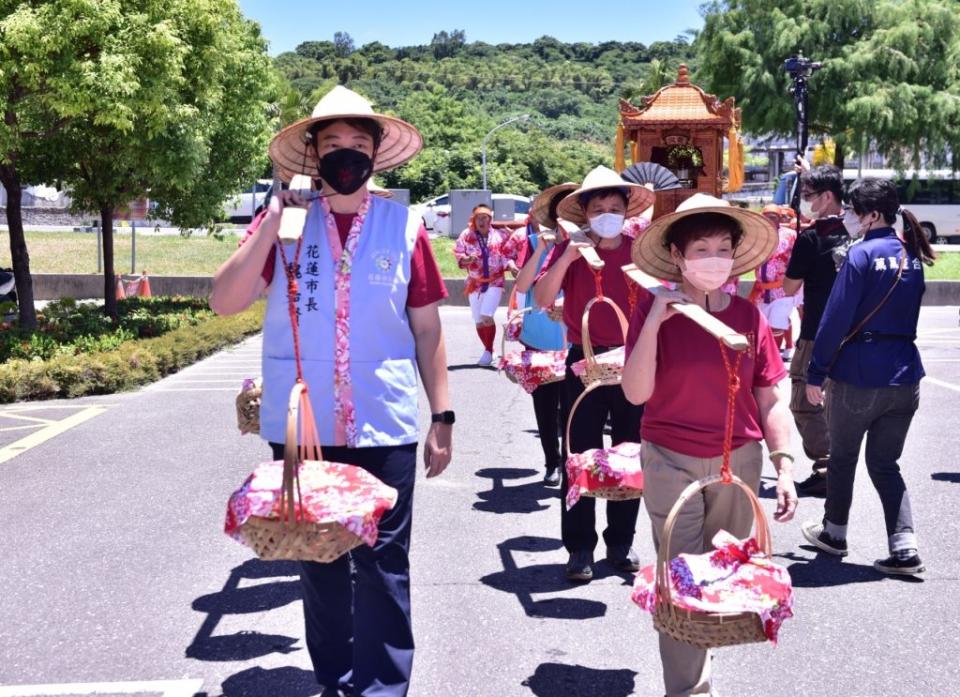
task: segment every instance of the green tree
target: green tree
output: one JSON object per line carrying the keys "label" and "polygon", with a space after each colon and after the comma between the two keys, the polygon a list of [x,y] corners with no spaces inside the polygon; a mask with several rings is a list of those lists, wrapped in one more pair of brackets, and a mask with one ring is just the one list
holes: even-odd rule
{"label": "green tree", "polygon": [[40,3],[11,2],[0,2],[0,107],[4,115],[0,122],[0,181],[7,193],[7,217],[12,258],[20,307],[20,324],[29,329],[37,327],[28,252],[23,232],[21,188],[27,184],[54,181],[57,176],[46,165],[56,153],[49,146],[50,140],[76,117],[95,112],[96,85],[92,78],[98,65],[104,60],[98,39],[113,10],[110,3],[59,1]]}
{"label": "green tree", "polygon": [[960,5],[946,0],[784,0],[773,4],[759,0],[722,0],[705,5],[705,25],[695,42],[699,64],[695,80],[709,91],[722,96],[734,95],[742,107],[745,130],[755,133],[791,133],[794,128],[793,103],[788,91],[790,81],[782,62],[799,51],[825,65],[810,79],[809,121],[812,135],[831,135],[837,143],[837,159],[842,167],[844,149],[867,141],[894,160],[920,162],[922,152],[941,159],[946,151],[960,152],[960,83],[957,66],[960,55]]}
{"label": "green tree", "polygon": [[98,111],[73,120],[58,140],[63,177],[78,208],[99,211],[103,232],[105,301],[107,314],[117,316],[114,291],[113,222],[117,209],[138,198],[148,196],[158,205],[157,214],[183,226],[198,226],[215,218],[225,197],[256,177],[265,163],[265,151],[273,126],[268,114],[280,91],[257,26],[243,18],[234,0],[119,0],[99,39],[102,55],[108,56],[96,78]]}
{"label": "green tree", "polygon": [[333,42],[335,49],[335,54],[340,58],[345,58],[354,52],[355,48],[354,42],[349,33],[339,31],[334,33]]}

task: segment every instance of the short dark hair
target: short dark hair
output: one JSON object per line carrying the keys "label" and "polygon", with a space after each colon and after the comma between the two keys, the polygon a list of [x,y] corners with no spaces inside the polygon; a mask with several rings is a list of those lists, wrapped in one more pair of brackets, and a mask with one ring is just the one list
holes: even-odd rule
{"label": "short dark hair", "polygon": [[875,178],[860,178],[850,185],[847,195],[854,212],[858,217],[873,212],[879,212],[887,225],[894,225],[898,213],[902,215],[903,221],[904,240],[913,255],[926,265],[932,265],[936,256],[919,222],[911,212],[901,208],[896,184],[892,180]]}
{"label": "short dark hair", "polygon": [[584,192],[579,195],[578,201],[584,212],[592,199],[602,199],[614,195],[620,196],[626,208],[629,202],[629,197],[626,189],[618,187],[608,187]]}
{"label": "short dark hair", "polygon": [[859,216],[872,212],[879,212],[887,224],[891,225],[896,221],[896,217],[900,207],[899,196],[894,182],[885,179],[871,178],[862,178],[853,182],[850,186],[848,192],[849,201],[855,213]]}
{"label": "short dark hair", "polygon": [[835,197],[838,204],[843,200],[843,181],[841,169],[833,165],[820,165],[802,173],[800,179],[800,185],[810,188],[817,194],[830,191]]}
{"label": "short dark hair", "polygon": [[336,123],[341,122],[345,123],[349,126],[367,134],[372,138],[374,152],[378,151],[382,138],[383,132],[381,126],[376,120],[362,117],[346,117],[319,121],[311,125],[307,132],[315,144],[316,142],[317,134],[321,131]]}
{"label": "short dark hair", "polygon": [[669,252],[671,245],[676,245],[681,254],[684,254],[688,245],[697,240],[729,233],[731,238],[733,249],[737,247],[743,235],[743,231],[739,223],[732,217],[717,212],[705,212],[688,215],[669,226],[664,236],[664,246]]}

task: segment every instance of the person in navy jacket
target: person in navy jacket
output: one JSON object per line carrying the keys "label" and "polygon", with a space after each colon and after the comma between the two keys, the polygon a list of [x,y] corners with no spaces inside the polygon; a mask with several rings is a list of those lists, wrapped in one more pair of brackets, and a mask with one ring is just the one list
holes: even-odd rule
{"label": "person in navy jacket", "polygon": [[[883,505],[890,556],[874,563],[874,569],[887,574],[915,574],[924,570],[918,551],[909,498],[898,463],[911,421],[919,403],[919,384],[924,372],[915,340],[921,302],[925,287],[923,265],[932,265],[935,256],[917,220],[909,211],[901,210],[895,184],[888,180],[865,178],[853,182],[848,193],[849,204],[845,206],[844,223],[851,235],[864,240],[852,246],[833,286],[817,332],[807,378],[807,397],[813,405],[823,403],[826,395],[831,448],[823,522],[810,521],[801,527],[805,538],[819,549],[842,557],[847,554],[846,534],[855,474],[862,442],[866,435],[865,465]],[[899,212],[903,218],[904,239],[900,238],[893,226]]]}

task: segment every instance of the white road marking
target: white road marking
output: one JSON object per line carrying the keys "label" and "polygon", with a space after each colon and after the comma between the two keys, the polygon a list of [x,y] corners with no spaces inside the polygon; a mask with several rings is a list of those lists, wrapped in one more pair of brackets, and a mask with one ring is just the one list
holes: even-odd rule
{"label": "white road marking", "polygon": [[181,379],[177,379],[176,384],[193,383],[228,383],[233,384],[238,381],[234,378],[212,379],[196,379],[185,378]]}
{"label": "white road marking", "polygon": [[956,385],[939,379],[928,376],[926,376],[923,380],[934,384],[938,386],[958,392],[960,392],[960,385]]}
{"label": "white road marking", "polygon": [[47,425],[55,422],[55,419],[45,419],[36,417],[32,417],[17,413],[16,411],[4,411],[0,413],[0,418],[7,418],[24,421],[27,421],[39,424]]}
{"label": "white road marking", "polygon": [[0,686],[0,697],[48,697],[56,695],[66,696],[108,694],[154,694],[159,693],[161,697],[191,697],[202,688],[203,683],[202,679],[184,679],[182,680],[90,683]]}
{"label": "white road marking", "polygon": [[[91,406],[58,421],[51,423],[40,430],[10,444],[0,448],[0,463],[8,461],[32,448],[37,446],[58,435],[97,416],[107,411],[107,407]],[[4,697],[1,692],[0,697]]]}
{"label": "white road marking", "polygon": [[45,424],[30,424],[26,425],[6,427],[0,427],[0,433],[5,432],[20,430],[34,429],[43,428]]}
{"label": "white road marking", "polygon": [[217,391],[231,392],[236,393],[238,390],[234,387],[224,387],[216,388],[218,387],[206,388],[170,388],[160,387],[152,391],[157,392],[194,392]]}

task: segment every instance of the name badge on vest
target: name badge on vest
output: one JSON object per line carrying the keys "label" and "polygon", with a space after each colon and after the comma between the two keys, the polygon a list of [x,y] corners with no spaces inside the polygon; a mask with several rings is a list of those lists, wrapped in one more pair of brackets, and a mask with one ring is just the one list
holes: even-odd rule
{"label": "name badge on vest", "polygon": [[387,249],[373,250],[372,256],[374,263],[374,271],[368,274],[367,279],[371,285],[392,286],[395,280],[396,268],[399,260],[391,250]]}

